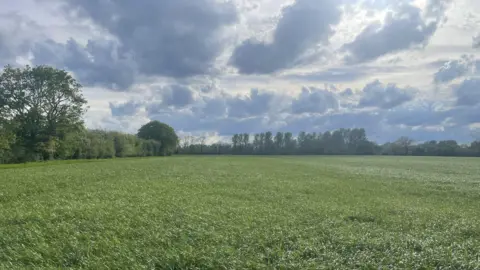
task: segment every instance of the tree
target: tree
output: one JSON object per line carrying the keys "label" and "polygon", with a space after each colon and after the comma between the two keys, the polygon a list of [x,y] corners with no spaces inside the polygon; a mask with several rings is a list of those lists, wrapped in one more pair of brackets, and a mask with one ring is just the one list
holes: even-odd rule
{"label": "tree", "polygon": [[259,135],[258,133],[254,135],[253,146],[253,150],[257,153],[261,151],[261,147],[262,143],[260,137],[260,133]]}
{"label": "tree", "polygon": [[284,143],[286,151],[288,154],[292,154],[294,152],[295,148],[295,142],[296,144],[294,137],[293,139],[293,134],[290,132],[286,132],[284,135]]}
{"label": "tree", "polygon": [[0,124],[0,163],[3,163],[10,158],[11,147],[14,143],[15,141],[15,137],[13,133],[8,129]]}
{"label": "tree", "polygon": [[471,135],[474,140],[474,142],[480,142],[480,128],[477,128],[471,131]]}
{"label": "tree", "polygon": [[203,149],[205,145],[206,141],[206,135],[202,135],[199,139],[200,145],[200,153],[203,153]]}
{"label": "tree", "polygon": [[470,146],[470,150],[472,150],[472,151],[476,156],[480,156],[480,140],[475,140],[477,141],[472,142]]}
{"label": "tree", "polygon": [[337,155],[338,154],[345,154],[346,144],[345,146],[344,130],[340,129],[341,130],[335,130],[331,135],[330,142],[333,149],[335,149]]}
{"label": "tree", "polygon": [[137,134],[138,137],[145,140],[153,140],[158,142],[161,144],[160,151],[162,155],[169,155],[173,154],[176,150],[177,146],[179,143],[179,139],[177,135],[172,127],[164,123],[157,121],[151,121],[140,128]]}
{"label": "tree", "polygon": [[260,147],[260,151],[261,153],[265,153],[266,143],[266,134],[262,132],[262,134],[261,132],[259,137]]}
{"label": "tree", "polygon": [[274,146],[273,137],[273,136],[272,132],[269,131],[265,133],[265,137],[264,142],[265,152],[269,154],[271,154]]}
{"label": "tree", "polygon": [[46,66],[29,67],[28,65],[24,68],[14,68],[6,65],[0,76],[0,122],[2,126],[9,126],[16,139],[15,148],[23,148],[21,152],[26,155],[20,159],[31,160],[39,156],[49,156],[56,147],[58,140],[62,139],[67,133],[76,131],[83,127],[82,117],[86,110],[86,102],[81,93],[81,85],[69,74],[65,71]]}
{"label": "tree", "polygon": [[403,149],[403,155],[407,155],[409,154],[409,150],[410,146],[412,146],[414,142],[415,141],[405,136],[401,136],[395,143],[395,144]]}
{"label": "tree", "polygon": [[281,132],[277,132],[274,138],[274,142],[277,153],[279,153],[284,146],[284,134]]}
{"label": "tree", "polygon": [[347,135],[348,137],[348,147],[351,153],[354,153],[363,154],[367,151],[368,153],[369,144],[367,143],[368,141],[366,135],[365,129],[362,128],[358,129],[356,128],[349,131]]}
{"label": "tree", "polygon": [[444,141],[440,141],[438,144],[438,154],[442,156],[455,156],[456,154],[456,152],[459,148],[459,146],[457,142],[453,140],[448,140]]}
{"label": "tree", "polygon": [[238,134],[234,134],[232,138],[232,146],[234,151],[238,151],[238,149],[241,144],[241,136]]}
{"label": "tree", "polygon": [[191,146],[191,136],[187,135],[180,138],[180,144],[181,152],[184,153],[191,153],[190,144]]}
{"label": "tree", "polygon": [[242,141],[244,150],[248,149],[250,141],[250,135],[248,133],[244,133],[242,137]]}

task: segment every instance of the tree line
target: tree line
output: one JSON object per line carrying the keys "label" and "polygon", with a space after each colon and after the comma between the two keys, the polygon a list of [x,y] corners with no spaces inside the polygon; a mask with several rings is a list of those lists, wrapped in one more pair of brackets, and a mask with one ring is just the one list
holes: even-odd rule
{"label": "tree line", "polygon": [[187,136],[181,138],[178,152],[181,154],[202,154],[207,155],[218,154],[247,155],[403,155],[426,156],[455,156],[480,157],[480,140],[476,140],[469,144],[458,144],[455,140],[433,141],[418,143],[407,137],[400,137],[397,141],[386,143],[381,145],[367,139],[366,131],[362,128],[355,128],[353,129],[341,129],[333,131],[328,131],[324,133],[311,133],[301,132],[295,136],[290,132],[279,132],[275,133],[269,132],[254,134],[253,136],[247,133],[233,135],[230,143],[217,143],[206,145],[204,136],[199,137]]}
{"label": "tree line", "polygon": [[81,85],[69,74],[65,71],[46,66],[15,68],[7,65],[0,74],[0,163],[14,163],[58,159],[91,159],[120,157],[163,156],[172,154],[177,150],[178,138],[172,127],[157,121],[153,121],[142,126],[136,135],[119,132],[86,129],[82,118],[87,109],[86,101],[81,92]]}
{"label": "tree line", "polygon": [[406,137],[402,137],[396,141],[380,145],[368,139],[364,128],[342,129],[320,133],[301,132],[295,135],[290,132],[267,132],[255,134],[233,134],[230,143],[222,143],[206,144],[206,136],[197,137],[187,136],[180,140],[172,127],[157,121],[152,121],[142,126],[135,135],[114,131],[90,130],[85,127],[83,117],[87,109],[87,102],[82,93],[80,84],[67,72],[47,66],[16,68],[7,65],[0,74],[0,163],[15,163],[59,159],[90,159],[124,157],[163,156],[177,154],[222,154],[245,155],[381,155],[480,156],[480,140],[462,146],[453,140],[417,143]]}

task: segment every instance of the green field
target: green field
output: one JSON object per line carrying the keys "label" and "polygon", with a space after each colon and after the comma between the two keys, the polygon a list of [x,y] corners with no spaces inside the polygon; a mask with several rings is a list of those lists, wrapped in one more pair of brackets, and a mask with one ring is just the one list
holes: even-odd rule
{"label": "green field", "polygon": [[383,268],[436,269],[480,269],[480,159],[452,158],[379,157],[185,157],[130,159],[37,166],[24,165],[0,167],[0,269],[59,269],[70,268],[97,269],[373,269]]}

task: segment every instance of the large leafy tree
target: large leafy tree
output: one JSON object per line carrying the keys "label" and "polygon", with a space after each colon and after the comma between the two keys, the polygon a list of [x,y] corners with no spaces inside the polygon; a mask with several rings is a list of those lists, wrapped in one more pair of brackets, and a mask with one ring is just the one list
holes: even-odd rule
{"label": "large leafy tree", "polygon": [[14,68],[10,66],[6,66],[0,75],[0,125],[9,129],[16,137],[14,148],[21,148],[25,155],[25,159],[32,159],[34,155],[53,156],[58,140],[64,138],[68,133],[78,131],[83,125],[82,117],[86,109],[86,101],[81,93],[81,85],[66,71],[47,66],[40,66],[32,67],[28,66],[21,68]]}
{"label": "large leafy tree", "polygon": [[179,143],[179,139],[177,135],[172,127],[164,123],[157,121],[151,121],[140,128],[137,134],[139,138],[147,140],[153,140],[161,143],[160,150],[163,155],[170,155],[174,153]]}

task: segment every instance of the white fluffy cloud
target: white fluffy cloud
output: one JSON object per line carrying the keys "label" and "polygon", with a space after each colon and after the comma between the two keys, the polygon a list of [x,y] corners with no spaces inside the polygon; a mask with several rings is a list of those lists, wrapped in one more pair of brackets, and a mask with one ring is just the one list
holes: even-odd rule
{"label": "white fluffy cloud", "polygon": [[380,141],[392,140],[401,135],[411,136],[418,140],[433,139],[448,139],[469,140],[470,127],[480,124],[478,110],[480,106],[480,58],[478,28],[474,14],[480,13],[480,5],[472,4],[472,0],[456,0],[454,6],[450,0],[412,0],[390,1],[364,0],[321,1],[307,0],[232,0],[228,1],[206,0],[148,0],[130,1],[18,0],[13,4],[0,0],[0,65],[47,64],[69,70],[83,85],[91,109],[85,119],[88,127],[114,129],[133,132],[142,124],[151,119],[167,122],[179,131],[191,133],[208,132],[217,136],[227,136],[237,132],[284,131],[322,131],[339,128],[364,127],[372,139]]}

